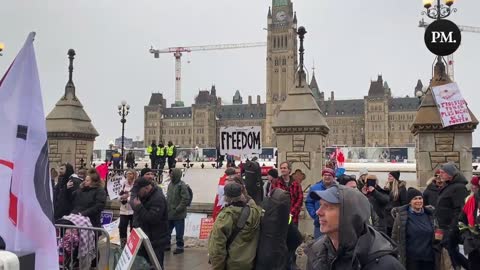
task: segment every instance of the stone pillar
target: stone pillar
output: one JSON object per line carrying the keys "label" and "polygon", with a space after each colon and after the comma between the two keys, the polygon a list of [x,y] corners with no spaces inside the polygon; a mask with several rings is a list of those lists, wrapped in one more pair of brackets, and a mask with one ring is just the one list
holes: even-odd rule
{"label": "stone pillar", "polygon": [[89,166],[92,160],[91,159],[93,151],[93,144],[98,133],[92,124],[80,101],[76,95],[76,89],[72,79],[73,75],[73,61],[75,54],[75,50],[71,49],[68,52],[70,62],[69,69],[69,79],[65,88],[65,92],[51,112],[47,115],[46,120],[47,132],[49,147],[49,160],[50,168],[56,168],[63,163],[71,163],[76,170],[82,166],[81,160]]}
{"label": "stone pillar", "polygon": [[417,185],[420,187],[425,187],[428,180],[441,165],[448,162],[453,162],[465,176],[468,180],[472,178],[472,133],[478,124],[477,119],[470,110],[472,122],[443,128],[442,122],[431,90],[432,87],[447,84],[452,82],[445,71],[445,64],[439,60],[435,66],[433,78],[424,96],[411,128],[412,133],[415,135],[416,147],[416,159]]}
{"label": "stone pillar", "polygon": [[297,72],[297,79],[295,84],[291,86],[285,101],[282,105],[278,114],[273,124],[273,129],[277,140],[278,156],[278,167],[281,162],[288,161],[292,163],[292,173],[299,169],[306,175],[304,186],[314,183],[321,179],[321,174],[325,152],[326,137],[329,131],[327,123],[320,109],[317,104],[310,88],[306,80],[306,76],[303,67],[303,39],[302,32],[305,28],[299,27],[300,43],[300,71]]}

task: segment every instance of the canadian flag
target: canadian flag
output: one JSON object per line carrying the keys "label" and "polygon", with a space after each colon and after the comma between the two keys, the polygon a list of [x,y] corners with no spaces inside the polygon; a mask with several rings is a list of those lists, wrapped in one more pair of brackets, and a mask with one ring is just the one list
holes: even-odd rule
{"label": "canadian flag", "polygon": [[23,47],[0,81],[0,183],[3,188],[0,189],[0,235],[6,243],[6,249],[10,251],[35,252],[35,269],[59,270],[55,228],[53,221],[53,213],[52,190],[48,167],[48,150],[46,126],[40,84],[33,43],[35,35],[32,31],[28,36]]}

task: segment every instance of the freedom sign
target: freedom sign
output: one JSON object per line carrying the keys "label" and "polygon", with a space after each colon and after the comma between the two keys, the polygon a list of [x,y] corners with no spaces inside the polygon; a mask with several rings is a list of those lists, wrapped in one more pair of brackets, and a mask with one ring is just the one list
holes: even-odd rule
{"label": "freedom sign", "polygon": [[433,86],[432,90],[440,115],[442,122],[443,127],[446,127],[471,122],[471,117],[466,102],[462,96],[456,83],[451,83],[443,85],[434,87]]}
{"label": "freedom sign", "polygon": [[221,127],[219,132],[220,140],[220,154],[223,155],[229,154],[228,155],[240,156],[245,155],[259,154],[262,152],[261,139],[261,126],[249,126],[247,127]]}

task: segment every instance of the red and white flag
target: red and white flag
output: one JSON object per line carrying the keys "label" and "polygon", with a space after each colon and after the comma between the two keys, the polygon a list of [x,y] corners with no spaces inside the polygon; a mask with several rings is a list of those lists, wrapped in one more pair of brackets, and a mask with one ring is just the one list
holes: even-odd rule
{"label": "red and white flag", "polygon": [[48,166],[48,149],[46,125],[40,84],[34,48],[33,44],[35,33],[31,32],[28,36],[26,42],[0,82],[0,186],[0,235],[5,241],[7,250],[12,251],[35,252],[35,269],[42,270],[59,270],[55,228],[53,220],[53,213],[52,190]]}

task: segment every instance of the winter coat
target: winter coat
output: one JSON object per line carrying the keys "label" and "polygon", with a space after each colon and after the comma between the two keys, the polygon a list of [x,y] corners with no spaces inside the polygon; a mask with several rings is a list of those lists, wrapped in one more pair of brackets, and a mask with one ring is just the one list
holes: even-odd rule
{"label": "winter coat", "polygon": [[377,231],[367,224],[370,217],[370,204],[363,194],[354,189],[342,186],[339,186],[340,207],[339,222],[339,245],[336,251],[328,235],[323,237],[306,248],[307,260],[307,270],[333,270],[354,269],[379,270],[390,269],[397,270],[405,269],[397,259],[396,244],[383,234]]}
{"label": "winter coat", "polygon": [[385,217],[386,213],[384,212],[385,208],[389,202],[389,196],[387,192],[382,189],[377,185],[374,191],[368,194],[367,195],[368,200],[372,206],[373,210],[375,213],[377,217],[375,221],[372,220],[372,224],[376,230],[383,232],[386,232],[386,224]]}
{"label": "winter coat", "polygon": [[190,199],[190,194],[185,183],[181,179],[182,173],[181,169],[174,168],[172,172],[172,178],[167,191],[168,218],[170,220],[181,220],[186,218],[187,212],[187,205]]}
{"label": "winter coat", "polygon": [[64,216],[70,214],[73,208],[73,204],[72,200],[70,200],[68,196],[68,192],[74,191],[80,187],[81,181],[77,178],[72,180],[74,184],[70,191],[66,188],[71,175],[75,172],[73,168],[70,164],[66,164],[66,171],[64,176],[59,176],[57,185],[55,186],[53,194],[54,202],[54,219],[56,220],[60,219]]}
{"label": "winter coat", "polygon": [[[407,247],[406,234],[407,236],[406,230],[407,226],[408,218],[409,205],[404,205],[404,206],[392,209],[392,213],[391,213],[394,218],[394,226],[392,232],[392,239],[397,243],[398,247],[399,259],[402,264],[406,267],[407,263]],[[434,215],[433,217],[434,208],[431,206],[424,206],[424,213],[428,215],[433,229],[434,223]],[[433,250],[434,233],[431,237],[432,241],[432,248]]]}
{"label": "winter coat", "polygon": [[291,206],[290,213],[292,216],[292,222],[298,225],[299,217],[303,203],[303,191],[301,185],[298,181],[294,180],[291,175],[288,184],[281,177],[273,180],[271,189],[279,188],[286,191],[290,192]]}
{"label": "winter coat", "polygon": [[100,227],[101,225],[100,221],[101,213],[105,208],[106,200],[107,195],[104,189],[101,185],[97,185],[90,187],[86,187],[82,185],[80,188],[73,192],[69,192],[69,197],[73,202],[73,207],[72,214],[80,214],[83,216],[89,217],[93,227]]}
{"label": "winter coat", "polygon": [[170,240],[170,234],[168,224],[167,202],[163,193],[156,185],[151,185],[154,187],[149,194],[144,198],[140,198],[141,204],[134,206],[133,225],[136,228],[141,228],[151,241],[153,248],[163,248],[167,246]]}
{"label": "winter coat", "polygon": [[326,188],[323,182],[324,181],[320,181],[310,187],[305,203],[306,209],[309,215],[314,221],[314,226],[316,227],[320,227],[320,224],[316,212],[319,208],[321,203],[317,200],[315,200],[310,197],[310,193],[314,191],[321,191],[326,190]]}
{"label": "winter coat", "polygon": [[447,182],[445,186],[440,190],[436,208],[435,212],[435,216],[438,222],[438,226],[444,231],[444,240],[447,241],[448,236],[453,236],[457,229],[458,219],[462,211],[465,202],[465,198],[468,196],[468,192],[466,186],[468,182],[462,174],[456,174],[451,181]]}
{"label": "winter coat", "polygon": [[239,232],[227,248],[227,241],[230,238],[240,216],[243,206],[238,206],[230,205],[222,209],[215,222],[208,242],[208,251],[211,264],[211,269],[216,270],[247,270],[254,269],[254,264],[259,236],[260,231],[261,213],[261,208],[244,204],[250,207],[250,214],[244,227]]}
{"label": "winter coat", "polygon": [[263,199],[263,190],[261,174],[261,169],[259,163],[254,161],[247,161],[244,166],[245,174],[245,187],[247,191],[249,196],[251,196],[257,205],[260,205]]}
{"label": "winter coat", "polygon": [[424,205],[430,205],[436,208],[438,199],[439,193],[439,189],[435,183],[430,183],[427,187],[423,193]]}
{"label": "winter coat", "polygon": [[392,191],[385,190],[389,192],[389,203],[385,206],[384,210],[385,212],[384,217],[385,215],[385,224],[387,228],[393,228],[394,220],[391,214],[392,209],[398,207],[408,204],[407,194],[406,183],[405,181],[400,181],[400,179],[398,185],[399,193],[398,197],[395,201]]}
{"label": "winter coat", "polygon": [[467,201],[464,208],[460,215],[459,220],[460,233],[462,240],[463,238],[464,251],[467,255],[475,251],[480,251],[480,215],[477,215],[478,211],[478,205],[480,201],[480,193],[475,196],[471,196]]}

